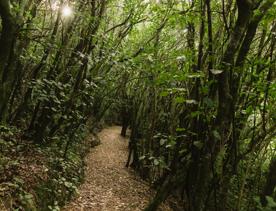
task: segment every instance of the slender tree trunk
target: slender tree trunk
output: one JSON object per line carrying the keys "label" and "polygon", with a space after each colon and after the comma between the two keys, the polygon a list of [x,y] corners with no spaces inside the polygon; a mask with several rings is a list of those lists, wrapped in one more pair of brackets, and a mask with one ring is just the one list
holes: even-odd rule
{"label": "slender tree trunk", "polygon": [[270,165],[268,173],[266,178],[266,182],[262,193],[261,196],[261,202],[264,207],[267,203],[266,196],[271,196],[273,193],[276,186],[276,158],[274,157],[271,162]]}

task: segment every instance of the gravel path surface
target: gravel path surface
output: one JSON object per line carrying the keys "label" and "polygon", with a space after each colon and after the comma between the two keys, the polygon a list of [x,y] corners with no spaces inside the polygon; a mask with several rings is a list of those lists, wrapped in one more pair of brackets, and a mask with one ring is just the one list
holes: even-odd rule
{"label": "gravel path surface", "polygon": [[[120,137],[120,127],[114,126],[103,130],[103,131],[98,134],[101,141],[100,145],[91,150],[86,160],[87,165],[85,182],[79,187],[79,195],[62,210],[67,211],[113,211],[117,210],[121,211],[134,211],[143,210],[149,201],[154,195],[154,191],[150,189],[147,183],[139,178],[131,169],[127,169],[125,166],[128,154],[128,139]],[[164,203],[159,210],[166,211],[172,210]]]}

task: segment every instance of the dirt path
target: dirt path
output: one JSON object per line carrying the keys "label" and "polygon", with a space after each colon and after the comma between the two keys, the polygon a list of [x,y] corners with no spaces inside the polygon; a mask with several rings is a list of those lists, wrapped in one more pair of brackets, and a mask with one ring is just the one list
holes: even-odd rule
{"label": "dirt path", "polygon": [[[143,209],[152,197],[154,193],[144,181],[134,174],[134,172],[129,169],[125,168],[125,164],[128,153],[128,141],[120,136],[120,127],[115,126],[105,129],[98,134],[102,144],[93,149],[87,157],[86,181],[84,183],[79,189],[79,196],[64,208],[65,211],[112,211],[116,210],[123,211],[134,211],[143,210]],[[164,211],[171,210],[168,206],[162,204],[160,210]]]}

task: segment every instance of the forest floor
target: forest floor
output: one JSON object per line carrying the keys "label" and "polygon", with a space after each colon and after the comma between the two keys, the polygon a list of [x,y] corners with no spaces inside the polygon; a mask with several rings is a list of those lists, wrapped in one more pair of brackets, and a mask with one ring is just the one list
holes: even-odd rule
{"label": "forest floor", "polygon": [[[101,144],[91,150],[86,159],[86,180],[80,187],[78,196],[66,206],[64,207],[63,211],[112,211],[116,210],[133,211],[143,210],[156,192],[150,188],[148,183],[144,181],[132,170],[125,167],[128,154],[128,139],[120,136],[120,127],[114,126],[103,130],[98,134],[101,141]],[[172,210],[168,204],[162,204],[159,209],[163,211]]]}

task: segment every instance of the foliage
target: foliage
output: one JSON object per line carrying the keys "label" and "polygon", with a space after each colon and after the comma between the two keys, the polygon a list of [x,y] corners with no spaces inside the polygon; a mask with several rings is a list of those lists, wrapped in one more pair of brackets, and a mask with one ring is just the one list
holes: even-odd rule
{"label": "foliage", "polygon": [[[17,162],[23,155],[8,157],[9,153],[16,155],[30,147],[37,147],[51,158],[49,165],[49,179],[37,188],[39,196],[46,195],[49,200],[38,206],[55,210],[73,195],[82,173],[82,157],[88,146],[84,138],[88,130],[94,130],[99,123],[121,121],[125,129],[130,125],[131,129],[129,159],[126,166],[132,166],[145,178],[157,185],[159,191],[148,209],[153,210],[172,193],[183,200],[187,210],[236,210],[273,209],[275,198],[275,179],[274,175],[275,141],[275,38],[276,25],[275,20],[276,9],[274,0],[253,1],[167,0],[133,0],[129,1],[107,0],[84,1],[2,0],[0,4],[1,29],[0,42],[0,174],[5,181],[13,181],[13,176],[22,165]],[[36,205],[28,190],[23,188],[18,196],[23,205],[29,209]],[[73,11],[65,14],[63,10],[65,6]],[[250,209],[249,203],[256,204]],[[65,199],[61,192],[66,192]],[[4,173],[7,168],[9,173]]]}

